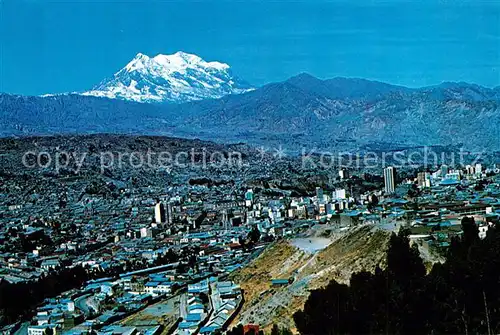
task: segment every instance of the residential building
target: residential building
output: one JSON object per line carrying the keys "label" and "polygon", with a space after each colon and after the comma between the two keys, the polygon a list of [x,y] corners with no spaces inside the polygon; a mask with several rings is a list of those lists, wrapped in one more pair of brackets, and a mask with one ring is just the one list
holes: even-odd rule
{"label": "residential building", "polygon": [[49,329],[53,330],[53,335],[57,335],[57,326],[54,324],[46,324],[42,325],[33,325],[28,327],[28,335],[44,335],[46,330]]}

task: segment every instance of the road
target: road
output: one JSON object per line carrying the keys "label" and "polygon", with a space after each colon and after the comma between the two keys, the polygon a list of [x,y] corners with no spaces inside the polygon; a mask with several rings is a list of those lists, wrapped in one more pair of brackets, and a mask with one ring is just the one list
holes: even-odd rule
{"label": "road", "polygon": [[185,321],[188,313],[187,294],[188,293],[183,293],[182,295],[181,293],[179,304],[180,314],[179,312],[180,317]]}
{"label": "road", "polygon": [[75,307],[82,311],[85,315],[86,317],[90,316],[91,312],[88,303],[88,299],[93,295],[91,294],[87,294],[85,295],[84,295],[75,299]]}
{"label": "road", "polygon": [[17,331],[15,331],[13,335],[27,335],[28,333],[28,328],[30,324],[29,322],[25,322],[21,324],[21,325]]}

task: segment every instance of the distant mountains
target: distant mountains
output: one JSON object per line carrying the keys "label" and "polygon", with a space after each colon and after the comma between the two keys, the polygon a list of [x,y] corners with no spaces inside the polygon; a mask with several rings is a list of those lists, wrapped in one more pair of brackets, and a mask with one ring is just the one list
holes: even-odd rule
{"label": "distant mountains", "polygon": [[251,85],[235,76],[228,64],[217,62],[206,62],[197,55],[180,52],[170,55],[164,55],[160,54],[152,58],[140,53],[122,69],[96,86],[91,90],[82,94],[87,95],[112,98],[141,102],[170,102],[179,103],[211,98],[218,98],[230,94],[238,94],[254,89]]}
{"label": "distant mountains", "polygon": [[500,88],[491,89],[465,83],[446,83],[436,86],[413,89],[360,79],[336,78],[322,81],[305,73],[283,82],[270,84],[239,96],[229,96],[213,101],[204,101],[178,106],[175,113],[195,134],[203,134],[208,138],[225,138],[244,140],[250,138],[257,143],[285,144],[296,147],[303,145],[325,149],[348,150],[380,144],[384,147],[395,147],[419,145],[463,145],[470,149],[489,148],[500,148],[500,113],[499,109]]}
{"label": "distant mountains", "polygon": [[301,74],[283,82],[273,83],[239,94],[230,94],[218,99],[208,99],[177,104],[139,103],[122,100],[75,94],[40,97],[26,97],[0,94],[0,136],[65,133],[119,133],[152,134],[206,139],[224,142],[247,142],[251,144],[270,146],[282,146],[296,150],[303,147],[320,150],[350,150],[376,148],[395,148],[425,145],[447,145],[462,146],[470,150],[487,149],[500,150],[500,88],[490,88],[464,83],[444,83],[440,85],[415,89],[362,79],[340,78],[321,80],[307,74]]}

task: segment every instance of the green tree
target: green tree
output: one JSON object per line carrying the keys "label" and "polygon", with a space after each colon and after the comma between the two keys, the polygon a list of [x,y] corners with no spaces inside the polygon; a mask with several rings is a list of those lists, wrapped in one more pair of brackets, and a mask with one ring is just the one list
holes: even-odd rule
{"label": "green tree", "polygon": [[251,242],[255,244],[260,240],[260,236],[261,236],[260,232],[256,226],[248,233],[248,238]]}

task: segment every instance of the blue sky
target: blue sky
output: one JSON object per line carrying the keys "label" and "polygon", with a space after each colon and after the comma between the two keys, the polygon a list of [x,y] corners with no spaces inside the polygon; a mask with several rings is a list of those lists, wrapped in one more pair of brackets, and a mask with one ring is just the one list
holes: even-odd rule
{"label": "blue sky", "polygon": [[431,0],[399,1],[358,1],[354,0],[322,1],[170,1],[84,0],[78,1],[0,0],[0,92],[32,95],[86,90],[120,69],[139,52],[152,56],[161,53],[168,54],[180,50],[197,54],[207,60],[219,60],[230,64],[239,76],[256,85],[282,80],[302,72],[308,72],[320,78],[340,76],[366,78],[415,87],[436,84],[445,81],[465,81],[490,86],[500,85],[500,4],[496,1]]}

